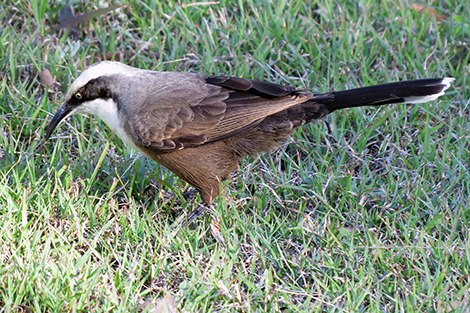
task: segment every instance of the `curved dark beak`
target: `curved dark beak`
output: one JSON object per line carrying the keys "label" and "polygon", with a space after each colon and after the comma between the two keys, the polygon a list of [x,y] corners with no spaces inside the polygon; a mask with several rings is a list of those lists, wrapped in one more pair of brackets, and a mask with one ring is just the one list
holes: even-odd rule
{"label": "curved dark beak", "polygon": [[59,109],[55,115],[54,116],[51,122],[48,127],[45,139],[45,141],[47,141],[55,129],[61,122],[63,120],[71,114],[73,113],[73,107],[69,105],[65,102]]}

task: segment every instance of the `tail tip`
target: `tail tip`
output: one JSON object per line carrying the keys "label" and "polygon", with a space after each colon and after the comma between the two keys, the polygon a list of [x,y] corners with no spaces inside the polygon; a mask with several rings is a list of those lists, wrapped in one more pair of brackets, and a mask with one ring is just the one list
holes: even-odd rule
{"label": "tail tip", "polygon": [[407,103],[423,103],[435,100],[441,96],[445,94],[445,92],[451,85],[455,78],[447,77],[445,77],[441,79],[441,81],[437,84],[442,86],[442,90],[441,88],[439,92],[433,94],[429,94],[425,96],[416,96],[408,97],[404,98],[404,102]]}
{"label": "tail tip", "polygon": [[442,91],[443,92],[449,88],[455,79],[456,78],[448,77],[444,77],[442,80],[442,85],[443,83],[444,87]]}

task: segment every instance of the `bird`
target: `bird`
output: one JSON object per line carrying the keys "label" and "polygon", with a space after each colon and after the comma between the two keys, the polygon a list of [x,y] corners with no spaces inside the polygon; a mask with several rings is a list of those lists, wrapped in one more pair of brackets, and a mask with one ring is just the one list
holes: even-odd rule
{"label": "bird", "polygon": [[62,120],[76,113],[87,113],[99,117],[126,144],[168,169],[195,188],[199,193],[204,206],[209,206],[221,192],[221,183],[237,170],[243,158],[271,151],[285,142],[295,130],[305,124],[341,109],[365,106],[376,106],[405,103],[416,104],[434,100],[443,95],[453,82],[453,78],[428,78],[387,83],[353,89],[315,94],[308,89],[239,77],[204,75],[198,73],[157,71],[135,68],[119,62],[103,61],[89,66],[74,80],[65,96],[65,101],[51,120],[45,138],[46,142]]}

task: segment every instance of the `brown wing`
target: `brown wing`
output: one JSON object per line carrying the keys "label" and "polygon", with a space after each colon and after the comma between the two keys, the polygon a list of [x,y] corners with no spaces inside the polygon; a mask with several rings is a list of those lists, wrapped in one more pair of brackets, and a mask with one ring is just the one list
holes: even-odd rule
{"label": "brown wing", "polygon": [[264,120],[264,118],[306,101],[312,97],[312,94],[304,93],[300,93],[300,90],[290,86],[285,86],[267,82],[251,80],[241,78],[220,76],[212,76],[206,78],[206,82],[212,84],[223,87],[229,91],[229,97],[224,101],[227,107],[224,117],[213,129],[206,133],[209,142],[221,140],[237,135],[257,125]]}
{"label": "brown wing", "polygon": [[224,116],[226,108],[224,99],[228,98],[228,92],[223,92],[221,87],[206,84],[200,75],[185,73],[157,72],[143,71],[137,78],[129,78],[122,82],[123,95],[121,99],[117,99],[119,103],[129,103],[133,105],[121,105],[120,116],[123,126],[136,144],[151,148],[162,152],[178,150],[188,146],[193,146],[205,143],[207,139],[205,132],[217,125]]}
{"label": "brown wing", "polygon": [[153,88],[138,109],[133,109],[125,126],[137,142],[144,146],[163,152],[167,152],[200,145],[225,139],[241,133],[257,125],[266,117],[308,100],[312,95],[300,93],[295,88],[276,84],[232,77],[216,76],[205,77],[187,73],[170,73],[162,72],[157,75],[167,75],[166,79],[159,78],[158,83],[146,88]]}

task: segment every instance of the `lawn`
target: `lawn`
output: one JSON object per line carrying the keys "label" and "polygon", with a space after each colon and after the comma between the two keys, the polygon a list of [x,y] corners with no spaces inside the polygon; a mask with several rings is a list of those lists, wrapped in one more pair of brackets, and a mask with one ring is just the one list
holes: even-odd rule
{"label": "lawn", "polygon": [[[124,6],[109,12],[85,15],[84,21],[78,25],[78,38],[59,26],[59,11],[69,3],[32,0],[0,2],[0,302],[1,312],[17,311],[34,312],[161,312],[162,304],[169,303],[181,312],[470,312],[470,137],[469,78],[470,66],[470,5],[468,1],[429,1],[418,6],[406,1],[287,0],[207,1],[123,1]],[[340,111],[299,129],[286,145],[256,159],[246,159],[214,204],[212,213],[200,217],[193,225],[179,229],[179,224],[200,200],[186,201],[182,194],[192,190],[188,184],[128,147],[100,121],[89,116],[72,116],[56,130],[49,141],[43,142],[47,126],[59,106],[70,83],[93,60],[113,58],[109,53],[116,52],[115,58],[138,68],[239,76],[276,82],[324,92],[407,79],[448,76],[457,79],[443,98],[426,104],[357,108]],[[75,13],[83,14],[114,4],[110,2],[75,1],[71,3]],[[42,85],[43,69],[47,69],[57,84]]]}

